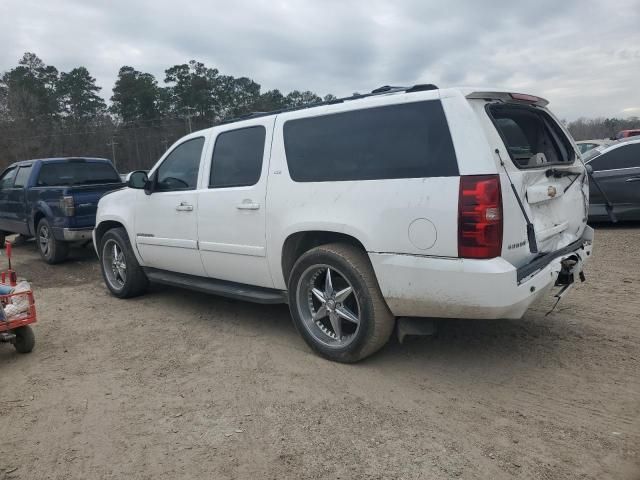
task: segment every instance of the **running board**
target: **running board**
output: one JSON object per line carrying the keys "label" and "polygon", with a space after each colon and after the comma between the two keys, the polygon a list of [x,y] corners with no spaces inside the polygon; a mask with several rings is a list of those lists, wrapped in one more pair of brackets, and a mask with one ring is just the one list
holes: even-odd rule
{"label": "running board", "polygon": [[279,290],[260,287],[214,279],[167,271],[153,268],[143,268],[146,275],[151,282],[163,284],[175,287],[188,289],[204,293],[212,294],[240,300],[263,304],[278,304],[287,303],[287,297],[286,292]]}

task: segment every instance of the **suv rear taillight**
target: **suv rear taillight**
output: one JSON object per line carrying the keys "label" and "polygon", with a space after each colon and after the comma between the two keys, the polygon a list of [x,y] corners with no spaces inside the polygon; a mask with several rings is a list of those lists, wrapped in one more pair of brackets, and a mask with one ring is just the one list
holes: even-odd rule
{"label": "suv rear taillight", "polygon": [[74,196],[63,196],[60,200],[60,207],[64,214],[64,215],[69,217],[75,215],[75,211]]}
{"label": "suv rear taillight", "polygon": [[499,175],[482,175],[478,176],[460,176],[458,224],[458,254],[460,258],[486,259],[500,256],[502,247],[503,226],[502,201]]}

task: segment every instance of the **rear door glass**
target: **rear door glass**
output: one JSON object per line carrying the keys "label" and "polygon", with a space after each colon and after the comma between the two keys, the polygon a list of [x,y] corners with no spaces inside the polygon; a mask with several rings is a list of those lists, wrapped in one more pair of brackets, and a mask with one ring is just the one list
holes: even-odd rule
{"label": "rear door glass", "polygon": [[574,163],[575,155],[571,143],[560,127],[546,112],[529,106],[517,105],[492,104],[488,106],[488,111],[503,141],[514,164],[519,168],[528,168],[543,167],[547,165],[568,164]]}
{"label": "rear door glass", "polygon": [[18,188],[19,187],[21,188],[26,186],[31,172],[32,166],[26,166],[24,167],[20,167],[16,176],[15,182],[14,183],[14,187]]}
{"label": "rear door glass", "polygon": [[217,137],[213,154],[209,185],[210,188],[238,187],[255,185],[259,181],[262,168],[262,163],[264,152],[266,131],[263,125],[220,133]]}
{"label": "rear door glass", "polygon": [[121,181],[119,176],[113,167],[109,163],[77,161],[63,162],[47,163],[42,165],[38,177],[37,186],[62,186],[85,185],[112,183],[120,183]]}

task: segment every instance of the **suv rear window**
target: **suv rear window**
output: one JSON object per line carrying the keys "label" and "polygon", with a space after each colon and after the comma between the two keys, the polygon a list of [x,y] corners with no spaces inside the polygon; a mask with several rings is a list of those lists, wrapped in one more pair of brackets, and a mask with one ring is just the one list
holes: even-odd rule
{"label": "suv rear window", "polygon": [[69,162],[63,162],[47,163],[42,165],[38,177],[37,186],[60,186],[83,185],[110,183],[121,183],[121,179],[111,164],[99,162],[71,161]]}
{"label": "suv rear window", "polygon": [[455,176],[459,174],[454,148],[441,102],[435,100],[372,108],[288,121],[284,124],[284,139],[287,161],[291,178],[298,182],[311,182],[411,178]]}
{"label": "suv rear window", "polygon": [[575,158],[575,153],[569,140],[554,120],[545,112],[530,106],[516,105],[493,104],[488,106],[488,111],[503,141],[514,164],[519,168],[532,168],[555,164],[571,164]]}

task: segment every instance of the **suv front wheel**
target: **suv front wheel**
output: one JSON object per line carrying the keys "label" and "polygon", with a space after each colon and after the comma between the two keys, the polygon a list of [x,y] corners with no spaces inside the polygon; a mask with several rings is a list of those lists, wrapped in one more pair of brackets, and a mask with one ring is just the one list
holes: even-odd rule
{"label": "suv front wheel", "polygon": [[108,230],[103,236],[100,242],[100,263],[103,277],[108,288],[115,297],[122,298],[129,298],[140,295],[145,291],[148,285],[148,281],[133,252],[126,230],[121,227]]}
{"label": "suv front wheel", "polygon": [[308,345],[319,354],[331,360],[348,363],[358,361],[374,353],[387,343],[396,322],[384,300],[368,257],[362,250],[347,244],[336,243],[317,247],[303,254],[293,267],[288,284],[289,304],[295,326]]}

